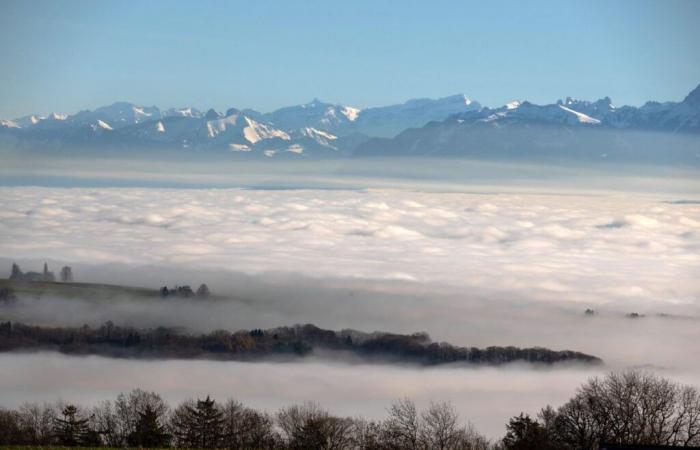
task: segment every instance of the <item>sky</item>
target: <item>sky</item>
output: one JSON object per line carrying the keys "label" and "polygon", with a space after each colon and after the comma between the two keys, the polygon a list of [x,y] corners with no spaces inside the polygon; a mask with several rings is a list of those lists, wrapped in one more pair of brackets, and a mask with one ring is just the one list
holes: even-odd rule
{"label": "sky", "polygon": [[269,1],[263,2],[211,1],[207,2],[33,1],[6,0],[0,3],[0,118],[13,118],[32,113],[46,114],[52,111],[71,113],[120,101],[164,107],[194,106],[200,108],[250,107],[263,111],[307,102],[314,98],[360,107],[387,105],[418,97],[438,97],[461,92],[485,105],[498,106],[515,98],[544,104],[568,96],[590,100],[609,95],[615,104],[639,105],[650,99],[679,101],[700,82],[700,55],[697,25],[700,21],[700,1],[503,1],[495,2],[409,1]]}

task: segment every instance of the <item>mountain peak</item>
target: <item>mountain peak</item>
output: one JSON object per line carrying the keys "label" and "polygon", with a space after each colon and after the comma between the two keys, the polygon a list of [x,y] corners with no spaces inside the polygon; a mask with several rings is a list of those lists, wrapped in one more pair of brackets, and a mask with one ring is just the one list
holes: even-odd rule
{"label": "mountain peak", "polygon": [[696,88],[687,95],[683,101],[683,103],[687,104],[694,107],[700,107],[700,83]]}
{"label": "mountain peak", "polygon": [[235,114],[239,114],[241,111],[238,109],[233,107],[226,110],[225,116],[228,117]]}
{"label": "mountain peak", "polygon": [[320,106],[324,106],[327,104],[326,103],[319,99],[315,97],[309,102],[301,106],[304,108],[315,108]]}
{"label": "mountain peak", "polygon": [[221,117],[221,114],[212,108],[213,109],[209,109],[205,115],[205,119],[209,120],[213,120],[218,119]]}
{"label": "mountain peak", "polygon": [[66,119],[67,117],[67,115],[61,114],[55,113],[57,112],[52,112],[47,118],[51,120],[57,120],[61,121]]}

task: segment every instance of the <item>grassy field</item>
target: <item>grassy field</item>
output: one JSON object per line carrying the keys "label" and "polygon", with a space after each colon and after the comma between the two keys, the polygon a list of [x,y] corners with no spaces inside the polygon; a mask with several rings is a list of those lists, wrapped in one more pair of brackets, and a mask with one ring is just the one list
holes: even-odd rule
{"label": "grassy field", "polygon": [[127,296],[131,297],[154,298],[159,297],[159,291],[156,289],[151,289],[104,284],[83,283],[43,282],[36,282],[20,281],[5,279],[0,279],[0,288],[10,288],[17,296],[31,296],[35,297],[50,296],[56,296],[64,298],[72,298],[104,300],[117,297]]}

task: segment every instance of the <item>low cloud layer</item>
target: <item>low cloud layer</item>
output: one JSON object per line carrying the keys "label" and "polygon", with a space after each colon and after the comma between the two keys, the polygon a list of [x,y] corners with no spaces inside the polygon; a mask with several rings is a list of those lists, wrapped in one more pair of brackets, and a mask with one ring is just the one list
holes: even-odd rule
{"label": "low cloud layer", "polygon": [[668,203],[674,199],[628,194],[592,195],[545,195],[430,193],[408,191],[252,190],[82,189],[0,188],[0,256],[22,260],[54,260],[85,264],[172,265],[239,271],[246,273],[291,272],[313,277],[396,280],[458,288],[465,293],[472,289],[496,289],[534,298],[590,303],[651,303],[694,304],[700,295],[700,206],[693,203]]}
{"label": "low cloud layer", "polygon": [[[42,402],[62,399],[90,405],[137,387],[158,392],[172,405],[189,397],[202,397],[209,394],[220,400],[233,397],[251,406],[273,412],[281,407],[310,400],[316,401],[337,414],[378,419],[386,417],[386,409],[394,400],[408,396],[424,407],[431,401],[452,401],[463,420],[471,422],[482,432],[493,438],[502,437],[507,419],[522,412],[534,414],[547,404],[560,405],[573,395],[576,388],[590,377],[604,374],[606,369],[574,367],[536,370],[515,365],[503,368],[436,368],[418,369],[409,367],[339,364],[316,361],[293,363],[245,363],[202,361],[138,361],[106,359],[99,357],[67,357],[54,354],[34,354],[20,355],[0,354],[0,391],[3,395],[3,406],[16,406],[26,401]],[[683,383],[697,382],[692,374],[661,371],[658,373]]]}
{"label": "low cloud layer", "polygon": [[202,361],[143,361],[113,360],[97,357],[67,357],[54,354],[38,354],[18,355],[0,354],[0,391],[3,395],[3,406],[16,406],[26,401],[40,402],[61,399],[91,405],[137,387],[158,392],[172,404],[190,397],[211,395],[220,400],[232,397],[252,406],[273,412],[282,406],[314,400],[338,414],[379,419],[385,417],[385,410],[394,400],[409,396],[422,406],[432,401],[451,401],[457,408],[463,419],[473,422],[479,430],[495,437],[502,435],[508,417],[524,411],[535,413],[548,403],[561,404],[573,395],[575,388],[588,377],[602,372],[589,369],[532,370],[517,367],[470,369],[459,368],[421,369],[400,367],[335,364],[314,361],[299,363],[246,363]]}

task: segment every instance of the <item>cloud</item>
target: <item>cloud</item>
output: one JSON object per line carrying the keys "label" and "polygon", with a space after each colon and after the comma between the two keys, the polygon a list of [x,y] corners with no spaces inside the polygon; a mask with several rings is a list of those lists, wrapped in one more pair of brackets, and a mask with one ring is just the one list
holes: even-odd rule
{"label": "cloud", "polygon": [[0,256],[22,260],[50,259],[85,264],[112,261],[136,265],[161,264],[186,264],[199,268],[226,269],[252,274],[274,271],[299,273],[311,277],[384,279],[401,278],[423,283],[454,286],[465,290],[501,286],[526,289],[533,298],[553,300],[552,291],[567,293],[569,301],[592,303],[616,303],[633,299],[640,302],[694,302],[700,294],[700,286],[695,282],[700,264],[700,206],[694,203],[662,203],[657,197],[641,195],[580,195],[428,193],[405,190],[264,190],[80,189],[0,188]]}

